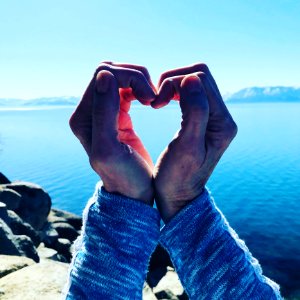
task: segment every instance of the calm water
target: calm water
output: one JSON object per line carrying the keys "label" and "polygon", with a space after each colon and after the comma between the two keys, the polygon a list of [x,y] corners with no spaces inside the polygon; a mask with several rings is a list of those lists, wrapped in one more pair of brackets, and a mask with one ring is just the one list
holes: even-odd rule
{"label": "calm water", "polygon": [[[261,262],[265,273],[281,284],[283,293],[293,299],[300,298],[300,104],[232,104],[229,108],[239,127],[239,134],[220,162],[208,184],[218,204],[232,225],[247,244],[253,253]],[[12,180],[20,179],[37,183],[44,187],[51,195],[54,206],[80,214],[98,179],[89,166],[87,158],[81,146],[68,128],[68,119],[73,109],[68,108],[19,111],[14,110],[0,111],[0,170]],[[136,105],[132,110],[132,115],[136,129],[148,149],[154,160],[168,143],[180,125],[180,115],[177,106],[172,106],[156,111]]]}

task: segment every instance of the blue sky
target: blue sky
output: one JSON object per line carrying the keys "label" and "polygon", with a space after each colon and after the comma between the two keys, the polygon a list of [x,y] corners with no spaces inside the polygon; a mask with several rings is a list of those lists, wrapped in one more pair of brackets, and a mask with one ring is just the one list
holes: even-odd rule
{"label": "blue sky", "polygon": [[160,73],[166,70],[200,61],[208,63],[222,93],[233,92],[245,87],[254,86],[271,86],[275,85],[300,86],[300,0],[274,0],[188,1],[136,0],[138,1],[97,0],[78,1],[62,0],[43,1],[31,0],[22,1],[16,0],[0,0],[0,97],[31,98],[43,96],[81,95],[99,61],[108,60],[135,63],[147,66],[154,80],[157,81]]}

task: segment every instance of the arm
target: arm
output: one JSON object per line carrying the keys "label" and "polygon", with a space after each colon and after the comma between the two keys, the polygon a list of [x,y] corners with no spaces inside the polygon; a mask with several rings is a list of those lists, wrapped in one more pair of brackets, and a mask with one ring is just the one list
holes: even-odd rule
{"label": "arm", "polygon": [[102,187],[97,187],[94,197],[90,201],[84,212],[84,223],[81,237],[76,241],[74,258],[70,269],[70,273],[66,299],[126,299],[130,300],[134,299],[138,300],[142,299],[142,291],[145,280],[150,257],[152,253],[157,245],[159,236],[159,222],[160,218],[157,210],[139,201],[126,197],[115,194],[109,193]]}
{"label": "arm", "polygon": [[207,190],[205,191],[177,214],[163,229],[161,235],[160,242],[164,248],[168,251],[182,283],[186,290],[191,300],[196,299],[270,299],[282,299],[280,295],[278,285],[266,277],[262,275],[262,270],[257,260],[252,256],[244,242],[240,240],[235,232],[230,226],[221,212],[216,206],[213,199]]}
{"label": "arm", "polygon": [[146,274],[148,262],[159,238],[159,215],[152,207],[154,191],[152,185],[152,169],[153,165],[149,155],[134,131],[129,114],[130,101],[136,98],[148,106],[155,96],[148,73],[143,67],[108,63],[103,63],[96,71],[95,75],[70,120],[71,129],[82,144],[89,158],[92,167],[101,178],[103,182],[103,188],[99,187],[85,210],[84,223],[81,236],[76,245],[76,250],[70,272],[67,290],[67,299],[141,299],[142,289]]}
{"label": "arm", "polygon": [[237,132],[237,127],[225,105],[215,82],[206,65],[198,64],[193,66],[170,71],[162,75],[160,82],[160,88],[157,99],[150,105],[158,108],[165,105],[173,98],[179,100],[182,113],[182,121],[180,130],[173,140],[161,155],[155,167],[154,175],[157,206],[166,225],[162,232],[160,241],[170,254],[180,278],[191,300],[199,299],[280,299],[277,285],[262,275],[258,262],[253,258],[245,245],[231,228],[204,187],[218,162]]}

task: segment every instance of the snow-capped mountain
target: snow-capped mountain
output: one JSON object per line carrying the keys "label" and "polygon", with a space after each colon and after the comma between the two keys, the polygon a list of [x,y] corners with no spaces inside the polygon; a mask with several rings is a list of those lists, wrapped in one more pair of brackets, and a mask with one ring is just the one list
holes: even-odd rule
{"label": "snow-capped mountain", "polygon": [[26,107],[35,106],[33,107],[42,106],[72,106],[76,105],[79,101],[79,97],[67,97],[63,96],[61,97],[47,97],[32,99],[26,100],[20,99],[0,98],[0,106],[5,107]]}
{"label": "snow-capped mountain", "polygon": [[300,88],[292,87],[275,86],[273,87],[251,87],[243,89],[237,92],[230,95],[226,95],[224,98],[225,102],[231,103],[236,102],[234,103],[255,102],[255,103],[262,102],[300,102]]}

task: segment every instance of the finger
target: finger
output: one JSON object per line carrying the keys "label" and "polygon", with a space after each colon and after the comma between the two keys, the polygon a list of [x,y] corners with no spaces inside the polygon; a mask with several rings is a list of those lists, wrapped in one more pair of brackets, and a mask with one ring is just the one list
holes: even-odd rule
{"label": "finger", "polygon": [[199,137],[204,140],[208,121],[209,113],[209,108],[208,101],[205,90],[199,77],[195,75],[189,75],[185,76],[180,85],[179,91],[180,95],[180,105],[182,112],[182,128],[184,132],[188,132]]}
{"label": "finger", "polygon": [[210,110],[210,117],[218,116],[222,115],[222,116],[226,115],[230,115],[228,110],[218,90],[213,83],[210,76],[203,72],[196,72],[197,76],[200,78],[208,97],[209,104]]}
{"label": "finger", "polygon": [[[101,62],[107,64],[108,64],[113,66],[125,68],[132,69],[142,72],[145,77],[150,85],[154,92],[156,92],[156,88],[151,79],[150,73],[149,72],[146,67],[139,65],[124,63],[105,62]],[[121,89],[120,94],[122,100],[122,98],[126,101],[131,101],[135,99],[135,97],[132,92],[132,89],[128,88],[129,89]]]}
{"label": "finger", "polygon": [[[78,138],[84,147],[87,152],[89,152],[91,145],[92,112],[93,100],[95,84],[95,76],[90,82],[85,92],[84,93],[80,102],[76,108],[69,121],[71,129]],[[135,94],[137,95],[141,94],[141,101],[147,102],[147,99],[152,97],[154,93],[151,89],[151,87],[149,92],[149,86],[154,87],[153,83],[151,82],[149,73],[146,68],[141,66],[125,64],[115,64],[111,62],[103,62],[98,69],[100,72],[101,66],[105,69],[104,65],[109,66],[109,65],[119,67],[130,67],[136,70],[136,72],[142,72],[136,76],[141,79],[136,79],[135,82],[142,81],[141,88],[142,92],[136,91]],[[133,94],[131,87],[127,88],[121,89],[121,109],[126,112],[128,112],[130,107],[130,101],[136,98]],[[148,80],[148,87],[142,75]],[[147,92],[143,93],[143,88],[146,84],[146,91]],[[121,79],[121,82],[124,87],[124,83]],[[137,74],[133,74],[133,76]]]}
{"label": "finger", "polygon": [[101,71],[106,70],[112,73],[116,79],[118,83],[119,88],[131,88],[132,92],[136,99],[140,101],[143,105],[149,105],[155,99],[155,94],[150,84],[142,72],[138,70],[106,64],[101,64],[97,69],[95,75]]}
{"label": "finger", "polygon": [[92,107],[93,103],[94,83],[93,79],[89,84],[80,102],[73,113],[69,121],[69,125],[75,135],[79,140],[88,154],[90,153],[92,136]]}
{"label": "finger", "polygon": [[[119,88],[120,100],[119,125],[118,138],[120,142],[126,144],[130,146],[134,149],[147,161],[148,165],[152,168],[154,167],[152,159],[150,155],[144,146],[142,142],[133,129],[133,125],[129,113],[131,101],[137,98],[133,94],[132,88]],[[108,62],[108,64],[118,67],[133,69],[142,72],[145,77],[153,90],[156,92],[156,89],[151,79],[150,75],[148,71],[144,66],[122,63],[116,63]]]}
{"label": "finger", "polygon": [[214,84],[216,89],[219,92],[218,88],[214,79],[207,65],[203,63],[198,63],[192,65],[167,71],[162,74],[159,80],[159,82],[158,86],[167,78],[182,75],[186,75],[195,73],[199,72],[203,72],[212,80]]}
{"label": "finger", "polygon": [[[216,83],[209,69],[204,63],[199,63],[189,66],[168,71],[162,74],[159,80],[158,86],[161,87],[163,85],[164,81],[171,77],[172,78],[179,76],[191,74],[195,74],[200,72],[205,74],[205,80],[203,80],[203,84],[207,92],[210,104],[212,107],[212,112],[216,110],[217,114],[219,110],[223,112],[226,108]],[[168,102],[163,100],[162,98],[157,98],[151,105],[154,107],[166,105]]]}
{"label": "finger", "polygon": [[100,71],[97,75],[95,81],[95,88],[93,100],[92,121],[92,155],[95,159],[98,155],[113,153],[117,149],[119,149],[118,132],[119,102],[120,103],[117,80],[113,74],[107,71]]}
{"label": "finger", "polygon": [[120,67],[129,69],[133,69],[142,72],[143,74],[150,84],[150,85],[152,84],[154,88],[154,84],[153,84],[151,79],[150,74],[146,67],[139,65],[124,63],[105,62],[104,62],[102,62],[113,66]]}
{"label": "finger", "polygon": [[175,77],[170,77],[164,80],[160,86],[160,88],[157,95],[155,99],[156,100],[151,103],[152,108],[160,108],[168,104],[172,99],[175,100],[179,100],[179,87],[181,82],[184,77],[185,76],[173,76]]}

